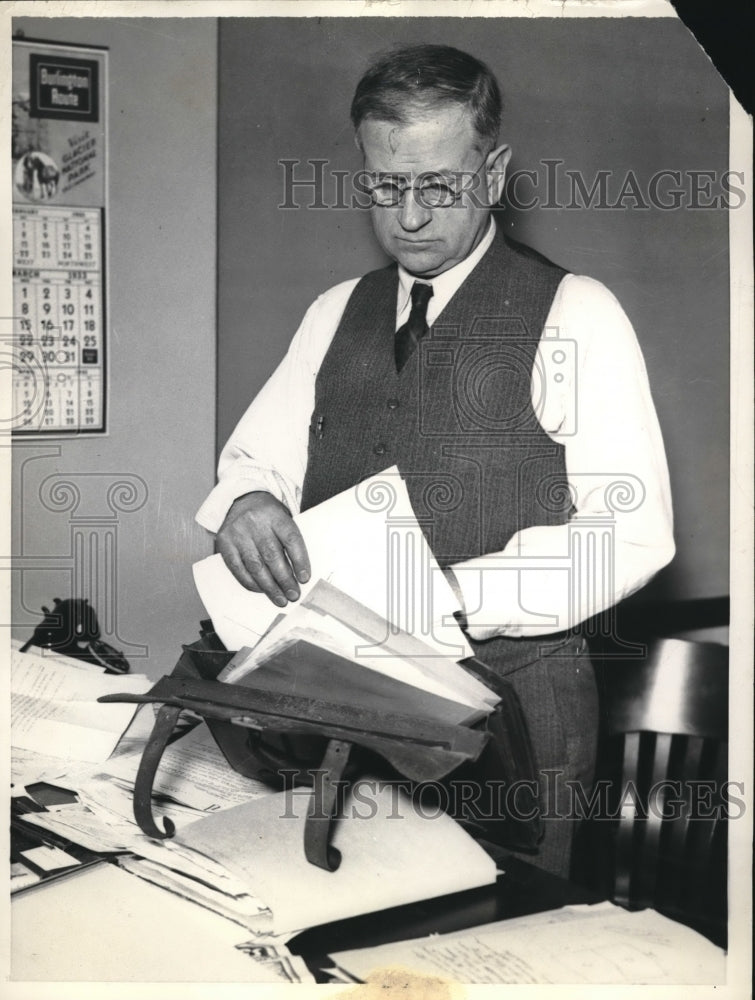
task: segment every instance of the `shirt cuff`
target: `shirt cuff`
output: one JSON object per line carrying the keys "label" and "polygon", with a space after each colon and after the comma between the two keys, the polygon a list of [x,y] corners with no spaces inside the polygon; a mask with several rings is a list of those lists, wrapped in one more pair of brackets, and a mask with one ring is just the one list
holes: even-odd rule
{"label": "shirt cuff", "polygon": [[194,519],[202,526],[215,534],[221,527],[230,508],[236,499],[251,492],[262,491],[270,493],[283,503],[287,502],[279,483],[274,477],[261,474],[241,478],[235,477],[220,481],[204,501]]}
{"label": "shirt cuff", "polygon": [[474,641],[483,641],[497,636],[518,637],[539,636],[558,633],[571,627],[570,604],[570,575],[567,569],[546,569],[535,566],[512,566],[513,559],[499,556],[486,556],[452,567],[463,599],[467,633]]}

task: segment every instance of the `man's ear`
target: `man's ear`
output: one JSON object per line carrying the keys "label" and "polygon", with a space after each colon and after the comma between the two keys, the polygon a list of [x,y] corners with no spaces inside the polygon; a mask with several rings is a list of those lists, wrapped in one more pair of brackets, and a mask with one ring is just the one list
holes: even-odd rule
{"label": "man's ear", "polygon": [[486,177],[489,203],[492,207],[498,204],[503,193],[506,175],[506,170],[513,151],[509,145],[504,144],[491,151],[486,158]]}

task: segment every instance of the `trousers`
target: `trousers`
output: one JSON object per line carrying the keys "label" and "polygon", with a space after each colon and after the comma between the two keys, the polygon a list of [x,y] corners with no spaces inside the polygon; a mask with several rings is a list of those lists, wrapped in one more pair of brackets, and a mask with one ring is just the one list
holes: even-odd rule
{"label": "trousers", "polygon": [[[544,821],[545,833],[536,855],[520,854],[524,860],[562,877],[569,877],[574,836],[579,818],[579,801],[589,797],[594,778],[599,720],[598,695],[594,672],[586,641],[582,636],[573,636],[550,652],[512,672],[499,665],[500,672],[514,688],[521,702],[529,730],[537,766],[538,795]],[[496,660],[487,660],[488,666],[496,670]]]}

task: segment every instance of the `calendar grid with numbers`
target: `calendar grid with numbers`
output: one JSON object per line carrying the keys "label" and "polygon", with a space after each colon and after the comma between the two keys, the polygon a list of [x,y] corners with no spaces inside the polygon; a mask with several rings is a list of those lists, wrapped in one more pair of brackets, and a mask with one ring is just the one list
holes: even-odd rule
{"label": "calendar grid with numbers", "polygon": [[101,432],[105,430],[105,363],[103,258],[104,254],[104,208],[70,208],[48,205],[15,205],[14,210],[14,338],[17,345],[17,361],[13,378],[15,433]]}

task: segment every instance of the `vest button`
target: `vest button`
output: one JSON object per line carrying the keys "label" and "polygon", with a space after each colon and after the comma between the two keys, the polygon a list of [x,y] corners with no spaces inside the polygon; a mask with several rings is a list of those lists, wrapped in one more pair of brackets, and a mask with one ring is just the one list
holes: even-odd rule
{"label": "vest button", "polygon": [[387,406],[389,410],[394,410],[398,408],[400,404],[398,399],[394,398],[389,398],[387,401]]}
{"label": "vest button", "polygon": [[386,453],[386,446],[382,443],[377,443],[374,447],[374,453],[377,455],[382,455]]}

